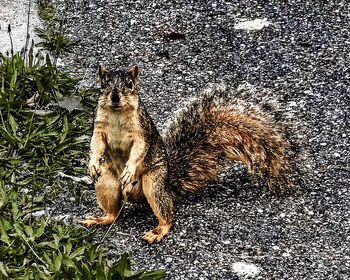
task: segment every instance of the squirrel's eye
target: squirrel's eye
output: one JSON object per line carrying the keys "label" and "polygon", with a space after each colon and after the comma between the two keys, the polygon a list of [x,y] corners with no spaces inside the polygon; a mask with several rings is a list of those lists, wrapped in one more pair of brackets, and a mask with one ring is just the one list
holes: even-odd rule
{"label": "squirrel's eye", "polygon": [[132,90],[134,86],[133,79],[132,81],[131,76],[130,78],[129,76],[125,78],[125,85],[128,89]]}
{"label": "squirrel's eye", "polygon": [[133,85],[132,81],[126,81],[126,86],[130,89],[132,90],[133,89]]}

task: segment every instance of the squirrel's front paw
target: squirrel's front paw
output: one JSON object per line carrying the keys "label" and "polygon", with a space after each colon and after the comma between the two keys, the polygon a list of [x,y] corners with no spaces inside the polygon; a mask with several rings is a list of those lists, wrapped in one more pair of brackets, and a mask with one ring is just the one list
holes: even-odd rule
{"label": "squirrel's front paw", "polygon": [[126,166],[123,171],[119,179],[119,181],[123,187],[127,186],[131,181],[133,177],[135,171],[131,168]]}
{"label": "squirrel's front paw", "polygon": [[100,161],[90,161],[89,164],[89,173],[91,177],[94,181],[97,179],[101,172],[101,166],[99,162]]}

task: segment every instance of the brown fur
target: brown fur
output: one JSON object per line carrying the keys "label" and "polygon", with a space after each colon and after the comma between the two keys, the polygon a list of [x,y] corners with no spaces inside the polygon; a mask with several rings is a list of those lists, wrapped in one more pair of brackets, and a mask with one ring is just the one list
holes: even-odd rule
{"label": "brown fur", "polygon": [[[95,187],[98,201],[102,209],[106,212],[106,216],[101,218],[88,217],[83,223],[87,225],[98,224],[106,224],[106,221],[112,222],[110,217],[116,217],[121,205],[121,201],[129,193],[129,200],[140,203],[146,201],[150,205],[159,221],[158,227],[146,233],[144,238],[150,242],[161,239],[170,230],[173,214],[172,198],[158,190],[165,185],[167,178],[167,163],[164,148],[160,136],[136,95],[138,70],[136,66],[132,67],[127,75],[121,75],[108,80],[108,73],[103,66],[99,66],[99,79],[102,87],[102,91],[96,113],[94,130],[91,142],[91,146],[89,168],[90,176],[97,181]],[[166,209],[162,206],[163,200],[169,205]],[[105,162],[101,164],[102,154],[105,158]],[[133,188],[132,183],[138,183]]]}
{"label": "brown fur", "polygon": [[[147,232],[143,238],[149,242],[159,241],[168,233],[174,218],[174,200],[186,191],[196,191],[209,180],[214,180],[223,167],[233,161],[241,161],[247,166],[249,171],[265,179],[272,190],[290,188],[289,176],[291,172],[290,145],[281,125],[276,123],[271,114],[264,113],[259,107],[253,106],[237,98],[226,98],[219,96],[222,92],[212,91],[206,94],[200,99],[189,104],[180,114],[176,122],[171,125],[163,139],[158,132],[137,95],[138,66],[134,66],[126,73],[109,73],[100,65],[99,78],[102,89],[96,113],[90,153],[89,171],[92,178],[96,180],[96,195],[101,208],[106,212],[106,216],[101,218],[88,217],[83,223],[88,225],[111,223],[120,210],[122,200],[129,194],[129,200],[136,203],[148,202],[158,220],[158,227]],[[102,155],[106,160],[101,164]]]}

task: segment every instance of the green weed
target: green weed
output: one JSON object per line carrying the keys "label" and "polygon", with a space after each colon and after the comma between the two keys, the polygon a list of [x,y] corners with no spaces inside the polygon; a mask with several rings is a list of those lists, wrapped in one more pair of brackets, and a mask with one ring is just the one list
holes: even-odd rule
{"label": "green weed", "polygon": [[123,279],[162,279],[166,276],[164,270],[152,271],[148,272],[144,270],[132,273],[130,255],[124,252],[115,263],[104,257],[106,250],[100,245],[92,242],[86,231],[80,228],[66,226],[43,217],[34,219],[29,213],[40,208],[40,202],[36,201],[31,202],[27,195],[22,195],[22,201],[18,201],[18,185],[5,186],[0,180],[0,208],[1,212],[0,219],[0,279]]}
{"label": "green weed", "polygon": [[38,47],[41,47],[53,53],[56,57],[62,54],[62,53],[71,51],[73,47],[77,44],[77,41],[73,40],[66,35],[62,30],[63,21],[56,18],[55,15],[55,11],[54,7],[52,3],[48,1],[39,1],[39,15],[46,21],[47,25],[44,29],[38,28],[36,30],[37,35],[43,40],[35,45]]}
{"label": "green weed", "polygon": [[[1,166],[0,177],[6,181],[24,185],[31,183],[33,189],[44,184],[54,184],[53,177],[70,165],[68,172],[82,172],[80,160],[86,160],[86,152],[88,148],[88,143],[80,137],[91,132],[91,126],[86,125],[93,109],[92,102],[88,101],[94,94],[95,90],[86,90],[76,91],[76,85],[79,80],[59,71],[51,62],[48,54],[44,60],[39,53],[35,59],[32,47],[29,56],[28,67],[18,54],[10,58],[0,55],[0,161]],[[71,112],[59,106],[57,102],[64,97],[69,97],[75,95],[81,96],[82,110],[75,110]],[[33,103],[30,108],[28,100]],[[75,161],[78,157],[80,161]]]}
{"label": "green weed", "polygon": [[53,27],[46,27],[48,28],[44,29],[37,28],[36,31],[37,34],[43,41],[35,45],[38,47],[42,47],[58,55],[62,54],[62,53],[71,51],[73,47],[77,44],[77,41],[70,39],[67,35],[62,32],[58,31]]}
{"label": "green weed", "polygon": [[45,20],[46,20],[51,23],[52,23],[56,20],[55,15],[55,11],[54,7],[52,3],[48,1],[44,1],[40,0],[38,1],[39,7],[39,16]]}

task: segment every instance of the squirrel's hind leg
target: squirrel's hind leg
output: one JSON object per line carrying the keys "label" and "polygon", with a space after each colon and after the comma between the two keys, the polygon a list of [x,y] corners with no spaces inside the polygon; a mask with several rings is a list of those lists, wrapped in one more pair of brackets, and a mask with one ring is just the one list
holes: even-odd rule
{"label": "squirrel's hind leg", "polygon": [[173,196],[165,190],[165,185],[167,170],[163,167],[159,167],[159,168],[151,170],[142,175],[142,180],[143,192],[146,198],[154,213],[158,220],[158,225],[156,228],[149,231],[144,234],[143,239],[152,244],[155,240],[159,243],[163,237],[168,233],[171,227],[174,216]]}
{"label": "squirrel's hind leg", "polygon": [[106,170],[99,178],[95,186],[97,199],[100,206],[106,213],[106,215],[102,217],[88,217],[84,220],[80,222],[86,225],[89,226],[96,224],[100,224],[103,225],[112,223],[116,217],[120,209],[121,205],[121,194],[120,183],[118,182],[118,178],[114,175],[112,171]]}

